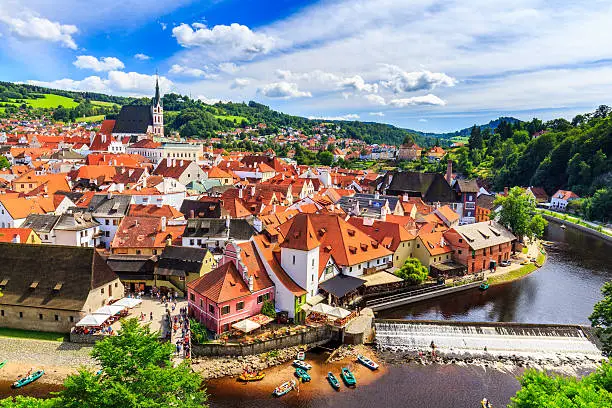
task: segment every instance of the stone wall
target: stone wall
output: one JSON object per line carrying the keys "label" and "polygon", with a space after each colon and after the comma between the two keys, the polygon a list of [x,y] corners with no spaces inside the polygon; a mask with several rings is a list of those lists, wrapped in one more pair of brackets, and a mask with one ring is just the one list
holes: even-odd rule
{"label": "stone wall", "polygon": [[595,230],[591,228],[568,221],[564,220],[545,214],[540,214],[547,220],[559,224],[565,225],[568,227],[576,229],[599,238],[612,243],[612,237],[601,232]]}
{"label": "stone wall", "polygon": [[18,306],[8,305],[0,305],[0,327],[37,331],[64,333],[69,333],[71,329],[84,315],[82,312]]}
{"label": "stone wall", "polygon": [[251,344],[231,344],[209,343],[200,345],[192,344],[192,354],[195,356],[245,356],[265,353],[269,351],[302,345],[321,345],[330,341],[332,337],[332,328],[325,326],[323,327],[306,329],[302,332],[292,335],[285,336]]}

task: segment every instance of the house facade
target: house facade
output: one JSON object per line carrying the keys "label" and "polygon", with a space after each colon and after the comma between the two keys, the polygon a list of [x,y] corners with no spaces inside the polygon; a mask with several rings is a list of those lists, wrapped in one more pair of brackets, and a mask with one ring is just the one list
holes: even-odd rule
{"label": "house facade", "polygon": [[580,198],[578,195],[571,191],[563,190],[559,190],[551,197],[550,206],[551,209],[561,211],[565,211],[567,206],[570,201],[576,200]]}

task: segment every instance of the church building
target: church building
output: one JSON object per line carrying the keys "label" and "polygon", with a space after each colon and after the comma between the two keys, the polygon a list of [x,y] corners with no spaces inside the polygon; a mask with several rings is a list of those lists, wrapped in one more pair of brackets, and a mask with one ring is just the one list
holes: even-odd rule
{"label": "church building", "polygon": [[139,140],[146,137],[153,138],[150,136],[164,137],[163,106],[159,86],[159,81],[156,80],[155,95],[150,106],[134,105],[129,105],[123,106],[114,124],[112,132],[112,136],[116,138],[131,137],[136,136]]}

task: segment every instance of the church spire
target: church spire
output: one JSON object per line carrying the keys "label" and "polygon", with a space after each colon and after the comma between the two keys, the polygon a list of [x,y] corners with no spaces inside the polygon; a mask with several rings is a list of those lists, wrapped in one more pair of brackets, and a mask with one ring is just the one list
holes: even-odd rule
{"label": "church spire", "polygon": [[158,106],[160,103],[161,105],[161,100],[159,86],[159,79],[157,76],[156,81],[155,92],[155,96],[153,100],[153,106]]}

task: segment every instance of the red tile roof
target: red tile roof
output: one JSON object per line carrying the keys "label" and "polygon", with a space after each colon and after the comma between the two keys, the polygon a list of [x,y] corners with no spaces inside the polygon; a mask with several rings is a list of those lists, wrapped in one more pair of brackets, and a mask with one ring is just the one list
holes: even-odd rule
{"label": "red tile roof", "polygon": [[190,289],[217,304],[225,302],[242,297],[250,295],[251,293],[243,279],[238,272],[234,263],[230,261],[216,268],[210,272],[191,282],[187,285]]}

